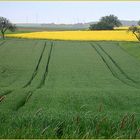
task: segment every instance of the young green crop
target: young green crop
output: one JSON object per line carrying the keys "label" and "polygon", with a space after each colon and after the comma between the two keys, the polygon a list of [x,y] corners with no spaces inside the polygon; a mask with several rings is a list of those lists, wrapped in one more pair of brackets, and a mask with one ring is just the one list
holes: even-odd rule
{"label": "young green crop", "polygon": [[[140,59],[136,56],[134,54],[137,43],[135,42],[126,42],[100,41],[96,42],[76,41],[65,41],[43,40],[10,39],[7,39],[5,43],[0,46],[0,104],[0,138],[80,138],[140,138],[140,134],[139,130],[140,126],[139,105],[140,91],[139,87],[140,83]],[[132,55],[128,48],[129,44],[133,50]]]}

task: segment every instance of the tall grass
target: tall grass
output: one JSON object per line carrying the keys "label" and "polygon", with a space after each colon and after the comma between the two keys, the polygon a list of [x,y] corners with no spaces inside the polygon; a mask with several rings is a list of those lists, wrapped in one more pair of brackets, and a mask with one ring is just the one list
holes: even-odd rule
{"label": "tall grass", "polygon": [[[87,116],[82,116],[82,114],[69,117],[69,116],[65,117],[63,116],[54,118],[50,118],[50,117],[45,115],[42,113],[31,116],[30,115],[26,116],[23,115],[19,117],[20,116],[15,115],[11,115],[8,120],[5,120],[4,114],[1,113],[0,118],[1,116],[1,120],[0,133],[1,138],[78,138],[82,139],[95,138],[122,138],[133,139],[140,138],[140,126],[137,119],[135,118],[135,114],[127,114],[115,120],[114,119],[109,117],[109,116],[102,113],[97,113],[97,115],[93,115],[86,117]],[[8,127],[6,129],[2,129],[2,127],[5,123],[9,123]]]}

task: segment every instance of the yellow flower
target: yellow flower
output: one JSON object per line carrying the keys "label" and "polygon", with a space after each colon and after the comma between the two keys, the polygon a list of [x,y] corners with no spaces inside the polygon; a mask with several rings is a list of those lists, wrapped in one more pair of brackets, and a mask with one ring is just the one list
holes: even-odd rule
{"label": "yellow flower", "polygon": [[10,34],[6,36],[11,37],[23,38],[36,39],[48,39],[65,40],[88,40],[86,41],[93,40],[105,40],[110,41],[108,40],[119,41],[137,41],[136,37],[130,32],[129,33],[125,30],[115,30],[109,31],[111,30],[107,30],[105,31],[50,31],[36,32],[28,33],[14,34]]}

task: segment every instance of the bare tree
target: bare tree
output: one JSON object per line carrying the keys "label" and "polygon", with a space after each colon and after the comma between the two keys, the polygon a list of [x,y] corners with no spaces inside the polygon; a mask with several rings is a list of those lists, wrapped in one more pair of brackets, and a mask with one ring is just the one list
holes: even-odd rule
{"label": "bare tree", "polygon": [[16,26],[13,24],[7,19],[3,17],[0,17],[0,31],[2,35],[3,40],[5,37],[5,32],[8,30],[12,32],[14,32],[16,30]]}
{"label": "bare tree", "polygon": [[132,26],[130,27],[129,27],[128,31],[133,33],[140,42],[140,28],[139,28],[136,26]]}

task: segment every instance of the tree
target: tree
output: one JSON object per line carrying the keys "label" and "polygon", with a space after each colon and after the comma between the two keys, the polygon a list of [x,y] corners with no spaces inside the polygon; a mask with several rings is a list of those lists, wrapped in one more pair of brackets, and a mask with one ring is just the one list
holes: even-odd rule
{"label": "tree", "polygon": [[16,26],[13,24],[7,19],[3,17],[0,17],[0,31],[2,35],[3,40],[5,37],[5,32],[8,30],[12,32],[14,32],[16,30]]}
{"label": "tree", "polygon": [[140,42],[140,28],[139,28],[136,26],[132,26],[130,27],[129,27],[128,31],[133,33]]}
{"label": "tree", "polygon": [[105,16],[100,19],[100,22],[104,22],[105,23],[113,26],[114,27],[118,27],[122,25],[122,24],[118,18],[119,17],[112,15],[108,15],[110,16]]}
{"label": "tree", "polygon": [[91,24],[89,28],[91,30],[112,30],[115,28],[113,27],[118,27],[122,25],[119,19],[117,19],[119,18],[113,15],[111,15],[107,16],[101,17],[100,21],[96,24]]}
{"label": "tree", "polygon": [[113,30],[113,26],[104,22],[99,22],[96,24],[91,24],[89,28],[91,30]]}
{"label": "tree", "polygon": [[140,21],[139,19],[138,24],[140,27]]}

